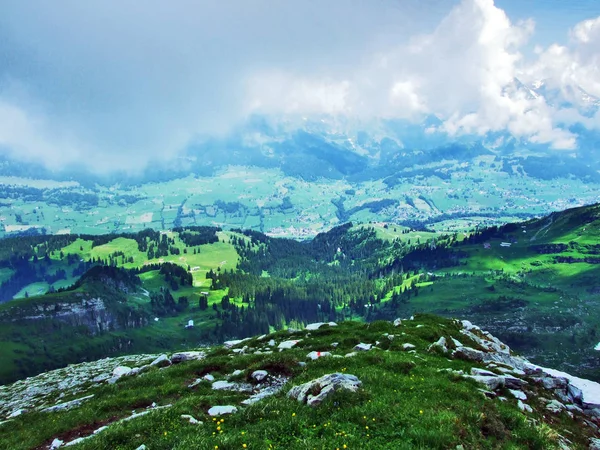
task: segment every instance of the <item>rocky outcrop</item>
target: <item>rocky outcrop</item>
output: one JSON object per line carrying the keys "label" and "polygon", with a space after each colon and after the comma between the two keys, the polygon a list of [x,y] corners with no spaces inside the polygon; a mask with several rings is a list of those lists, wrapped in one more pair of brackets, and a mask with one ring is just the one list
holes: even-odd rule
{"label": "rocky outcrop", "polygon": [[336,391],[341,389],[356,392],[362,383],[356,376],[348,374],[336,373],[332,373],[293,388],[288,393],[288,397],[313,407],[317,406],[323,402],[327,397]]}

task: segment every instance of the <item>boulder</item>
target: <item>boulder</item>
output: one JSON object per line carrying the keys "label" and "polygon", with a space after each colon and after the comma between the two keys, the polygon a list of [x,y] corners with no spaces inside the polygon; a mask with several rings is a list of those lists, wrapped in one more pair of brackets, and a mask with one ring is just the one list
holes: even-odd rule
{"label": "boulder", "polygon": [[524,403],[520,400],[518,400],[517,404],[520,410],[524,412],[528,412],[532,414],[533,410],[529,405]]}
{"label": "boulder", "polygon": [[581,390],[577,387],[571,384],[570,383],[567,387],[567,389],[568,395],[573,402],[577,404],[581,404],[583,400],[583,394]]}
{"label": "boulder", "polygon": [[398,318],[393,321],[393,325],[396,327],[400,326],[402,322],[400,318]]}
{"label": "boulder", "polygon": [[523,392],[519,390],[509,389],[509,391],[513,396],[519,400],[527,401],[527,395]]}
{"label": "boulder", "polygon": [[494,377],[498,376],[497,374],[483,369],[476,368],[472,368],[471,371],[471,375],[477,376],[481,376]]}
{"label": "boulder", "polygon": [[217,381],[212,383],[212,390],[227,390],[241,392],[252,392],[252,386],[248,384],[242,383],[237,383],[226,381]]}
{"label": "boulder", "polygon": [[355,351],[367,351],[371,350],[372,346],[372,344],[359,343],[352,349]]}
{"label": "boulder", "polygon": [[486,386],[488,390],[495,390],[504,387],[504,377],[495,375],[493,376],[469,375],[465,377],[475,380],[477,382],[482,384]]}
{"label": "boulder", "polygon": [[412,344],[408,343],[404,343],[402,346],[403,350],[412,350],[416,349],[416,346]]}
{"label": "boulder", "polygon": [[65,442],[57,438],[55,438],[52,442],[49,448],[51,449],[49,450],[54,450],[60,448],[64,443]]}
{"label": "boulder", "polygon": [[215,406],[211,407],[208,411],[209,416],[217,416],[236,413],[238,409],[234,406],[230,405],[224,405],[222,406]]}
{"label": "boulder", "polygon": [[284,341],[279,344],[277,348],[280,350],[289,349],[293,348],[300,340],[287,340],[289,341]]}
{"label": "boulder", "polygon": [[268,372],[264,370],[256,370],[251,374],[251,378],[259,382],[263,380],[268,376]]}
{"label": "boulder", "polygon": [[312,331],[317,330],[324,325],[330,325],[328,326],[333,327],[337,326],[337,323],[333,322],[323,323],[325,322],[320,322],[316,323],[312,323],[306,326],[305,329],[306,330]]}
{"label": "boulder", "polygon": [[528,384],[527,382],[519,378],[509,375],[504,375],[503,378],[504,378],[506,387],[510,389],[521,389]]}
{"label": "boulder", "polygon": [[452,352],[452,356],[455,358],[474,361],[482,362],[484,359],[484,352],[468,347],[459,347]]}
{"label": "boulder", "polygon": [[170,359],[173,364],[194,360],[200,360],[204,358],[205,354],[199,351],[191,351],[187,352],[179,352],[172,355]]}
{"label": "boulder", "polygon": [[313,351],[307,354],[307,358],[314,360],[318,359],[322,357],[332,356],[333,355],[329,352],[321,352]]}
{"label": "boulder", "polygon": [[204,423],[200,421],[199,421],[192,416],[187,414],[182,414],[180,417],[185,420],[186,420],[191,424],[196,425],[200,425]]}
{"label": "boulder", "polygon": [[565,405],[556,400],[553,400],[546,404],[546,409],[554,413],[559,413],[566,409]]}
{"label": "boulder", "polygon": [[356,376],[348,374],[336,373],[332,373],[293,388],[288,393],[288,397],[295,399],[300,402],[313,407],[317,406],[329,395],[338,390],[342,389],[356,392],[362,383]]}
{"label": "boulder", "polygon": [[598,438],[590,438],[589,445],[589,450],[600,450],[600,439]]}
{"label": "boulder", "polygon": [[446,337],[440,337],[436,342],[432,344],[428,347],[428,351],[440,351],[443,353],[447,353],[448,351],[447,342],[445,338]]}
{"label": "boulder", "polygon": [[152,366],[161,367],[165,367],[171,365],[171,361],[167,356],[166,354],[162,354],[149,364]]}
{"label": "boulder", "polygon": [[113,377],[117,377],[118,378],[124,376],[126,376],[130,374],[132,370],[130,367],[124,366],[117,366],[113,371]]}

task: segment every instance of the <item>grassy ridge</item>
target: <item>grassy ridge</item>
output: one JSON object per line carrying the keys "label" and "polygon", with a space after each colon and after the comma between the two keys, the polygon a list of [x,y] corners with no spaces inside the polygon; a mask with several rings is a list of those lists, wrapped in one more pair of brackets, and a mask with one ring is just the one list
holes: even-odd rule
{"label": "grassy ridge", "polygon": [[[308,334],[300,331],[291,337],[303,339],[294,349],[268,355],[240,354],[233,357],[223,347],[213,347],[204,360],[184,363],[160,370],[155,368],[141,376],[125,378],[113,385],[90,386],[81,396],[92,393],[96,396],[74,410],[52,413],[33,412],[18,417],[8,424],[0,425],[0,447],[17,450],[36,447],[57,437],[67,440],[88,435],[101,425],[110,425],[107,430],[73,448],[77,449],[120,448],[136,448],[143,444],[152,449],[239,449],[313,449],[362,449],[444,449],[456,447],[490,449],[545,449],[558,448],[559,435],[568,436],[573,449],[586,448],[590,430],[564,413],[556,416],[543,413],[543,405],[531,398],[535,412],[529,416],[519,411],[515,399],[506,391],[501,392],[508,400],[488,399],[478,391],[479,384],[439,370],[448,369],[469,371],[474,364],[427,352],[427,346],[441,336],[465,339],[459,332],[455,322],[428,316],[420,316],[396,329],[390,323],[378,322],[366,325],[355,322],[344,322],[333,328],[326,327]],[[282,392],[250,406],[231,416],[212,418],[207,415],[208,408],[217,404],[237,404],[247,396],[237,392],[213,390],[206,380],[193,389],[187,387],[194,379],[210,372],[219,381],[238,369],[242,371],[234,380],[249,381],[252,371],[265,368],[272,375],[283,374],[292,378]],[[287,398],[285,394],[293,386],[332,372],[355,374],[363,383],[358,393],[338,392],[315,409]],[[300,365],[309,351],[331,351],[336,355],[345,355],[356,343],[381,341],[379,349],[360,353],[350,358],[323,358]],[[172,406],[124,423],[111,425],[118,419],[129,416],[132,410],[140,411],[154,402]],[[265,340],[252,339],[242,344],[251,348],[261,348],[269,338],[278,342],[291,338],[286,330],[269,335]],[[205,423],[193,426],[180,418],[181,414],[189,414]],[[408,353],[401,348],[407,342],[416,345],[416,353]],[[388,339],[385,333],[397,335],[395,339]],[[334,350],[330,344],[334,342],[340,343]]]}

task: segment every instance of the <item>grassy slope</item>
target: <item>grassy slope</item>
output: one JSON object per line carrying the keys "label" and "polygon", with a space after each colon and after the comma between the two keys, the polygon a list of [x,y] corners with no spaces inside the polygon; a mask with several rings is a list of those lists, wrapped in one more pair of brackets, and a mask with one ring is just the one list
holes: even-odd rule
{"label": "grassy slope", "polygon": [[[163,349],[185,349],[207,340],[209,333],[218,322],[210,305],[220,302],[227,290],[215,290],[209,292],[209,310],[199,311],[198,304],[200,292],[209,291],[210,281],[206,279],[206,273],[211,269],[235,269],[238,259],[237,253],[229,241],[229,232],[219,233],[220,242],[195,247],[197,254],[190,247],[187,254],[182,254],[186,244],[179,240],[176,232],[169,235],[176,238],[176,245],[181,251],[181,255],[171,255],[158,259],[147,260],[146,254],[138,251],[137,244],[133,239],[117,238],[107,244],[92,248],[92,242],[80,239],[61,249],[64,254],[75,254],[86,260],[95,257],[106,258],[117,250],[134,257],[134,263],[127,263],[121,266],[126,268],[139,267],[146,263],[172,262],[184,266],[199,267],[193,272],[194,287],[182,287],[172,292],[174,297],[188,296],[190,306],[175,317],[165,317],[142,328],[111,332],[107,335],[91,336],[85,328],[61,327],[61,332],[41,333],[34,322],[22,322],[17,326],[0,326],[0,352],[3,362],[0,366],[0,379],[10,380],[44,370],[56,367],[56,361],[67,361],[73,355],[79,355],[79,360],[87,360],[109,354],[114,355],[135,352],[141,353]],[[49,294],[36,297],[22,298],[0,305],[0,312],[20,305],[49,304],[64,302],[79,301],[78,297],[72,294],[83,291],[78,289],[73,292]],[[156,270],[140,274],[144,289],[154,291],[165,285],[164,279]],[[149,307],[149,298],[142,295],[129,296],[128,302],[131,307]],[[48,287],[47,283],[33,283],[22,289],[22,294],[26,291],[31,294],[37,293],[42,286]],[[51,258],[54,265],[63,268],[69,267],[61,261],[58,250]],[[195,328],[191,330],[184,328],[189,320],[194,320]]]}
{"label": "grassy slope", "polygon": [[[205,360],[184,363],[161,370],[154,369],[142,376],[122,379],[115,385],[92,386],[86,394],[94,393],[95,397],[77,408],[66,412],[25,414],[0,427],[0,447],[16,450],[31,448],[51,442],[54,437],[77,438],[79,431],[88,434],[101,425],[130,415],[132,410],[139,411],[153,402],[173,406],[118,425],[73,448],[77,449],[120,448],[136,448],[143,444],[152,449],[272,449],[362,449],[447,449],[462,445],[466,448],[495,449],[556,449],[558,434],[569,437],[573,449],[586,448],[589,431],[578,421],[569,419],[565,413],[557,416],[535,412],[532,420],[518,410],[515,399],[505,392],[508,402],[486,399],[477,389],[480,385],[437,370],[446,368],[469,370],[473,364],[426,352],[427,346],[441,335],[460,337],[457,326],[448,320],[424,316],[404,323],[399,329],[381,321],[367,325],[346,321],[335,328],[327,328],[298,336],[304,338],[295,349],[269,355],[239,355],[231,358],[230,352],[218,347],[211,350]],[[244,371],[238,379],[246,379],[256,369],[267,369],[271,374],[284,373],[293,377],[282,392],[230,416],[212,420],[205,412],[215,404],[238,404],[245,396],[234,392],[212,390],[208,381],[193,389],[186,387],[192,380],[209,372],[219,380],[237,369]],[[332,372],[354,374],[364,383],[357,394],[339,392],[314,409],[289,399],[284,395],[293,386]],[[297,362],[305,360],[309,351],[329,350],[338,355],[345,355],[358,342],[373,342],[381,340],[382,350],[363,352],[352,358],[323,358],[302,367]],[[205,424],[194,426],[181,419],[180,414],[190,414]],[[405,341],[416,345],[417,354],[409,354],[400,348]],[[278,342],[290,338],[289,333],[282,331],[269,336]],[[397,334],[396,340],[389,341],[382,333]],[[243,343],[251,347],[261,346],[257,340]],[[533,400],[531,404],[539,411],[544,407]],[[335,350],[330,349],[333,342],[340,342]]]}
{"label": "grassy slope", "polygon": [[[507,237],[490,239],[491,249],[485,249],[482,243],[455,247],[468,255],[461,266],[436,270],[436,275],[463,274],[464,278],[436,278],[432,285],[419,291],[419,295],[401,307],[400,312],[405,314],[420,311],[467,316],[478,323],[489,327],[506,339],[508,334],[501,334],[500,326],[506,329],[518,322],[533,328],[533,333],[525,333],[519,346],[531,356],[539,358],[540,362],[556,365],[566,361],[564,368],[571,370],[597,368],[586,375],[599,379],[598,366],[599,358],[592,349],[598,341],[595,331],[600,324],[600,295],[589,290],[600,284],[600,265],[587,263],[555,263],[555,256],[587,257],[593,256],[571,248],[559,254],[538,254],[532,245],[553,244],[576,242],[581,245],[597,245],[600,241],[600,218],[590,217],[590,213],[598,214],[598,207],[585,207],[554,214],[546,218],[527,222]],[[520,300],[523,304],[497,301],[502,296]],[[518,241],[507,248],[499,244],[512,238]]]}

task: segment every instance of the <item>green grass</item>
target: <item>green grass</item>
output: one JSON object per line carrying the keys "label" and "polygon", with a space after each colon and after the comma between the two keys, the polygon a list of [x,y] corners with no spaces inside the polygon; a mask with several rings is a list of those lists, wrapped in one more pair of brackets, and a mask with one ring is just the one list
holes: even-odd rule
{"label": "green grass", "polygon": [[[82,450],[103,448],[132,449],[143,444],[152,449],[343,449],[449,449],[461,445],[465,448],[492,449],[548,449],[557,447],[557,434],[570,437],[573,450],[586,448],[589,429],[564,415],[549,418],[541,404],[531,420],[518,410],[515,399],[505,401],[485,399],[475,383],[438,370],[448,368],[470,371],[471,363],[446,358],[426,351],[428,345],[442,335],[462,338],[453,322],[428,316],[421,316],[395,329],[390,323],[378,322],[368,325],[345,321],[336,327],[295,335],[304,338],[296,349],[269,355],[241,355],[230,357],[230,352],[218,347],[212,349],[205,360],[184,363],[161,370],[154,369],[142,376],[123,379],[114,385],[91,386],[86,394],[94,393],[95,397],[76,409],[55,413],[27,413],[0,427],[0,447],[16,450],[36,447],[57,437],[87,435],[100,426],[130,415],[132,410],[140,411],[153,402],[173,406],[115,426],[72,448]],[[209,407],[218,404],[238,404],[245,396],[236,392],[213,391],[206,381],[193,390],[186,386],[203,373],[211,373],[219,379],[237,369],[243,370],[242,380],[253,371],[265,367],[271,374],[283,372],[293,377],[281,393],[248,407],[243,407],[234,415],[212,419],[206,413]],[[287,398],[285,394],[293,386],[332,372],[354,374],[363,382],[358,393],[337,392],[318,407],[312,408]],[[310,350],[329,350],[338,355],[348,353],[357,342],[374,342],[380,340],[382,349],[361,353],[352,358],[321,358],[302,367],[298,364]],[[192,426],[180,418],[180,414],[190,414],[205,423]],[[400,350],[404,341],[417,345],[417,354],[411,354]],[[278,341],[289,338],[289,333],[282,331],[268,336]],[[260,343],[254,338],[243,344],[256,348]],[[383,333],[396,334],[395,340],[388,340]],[[339,342],[339,346],[332,351],[331,342]]]}

